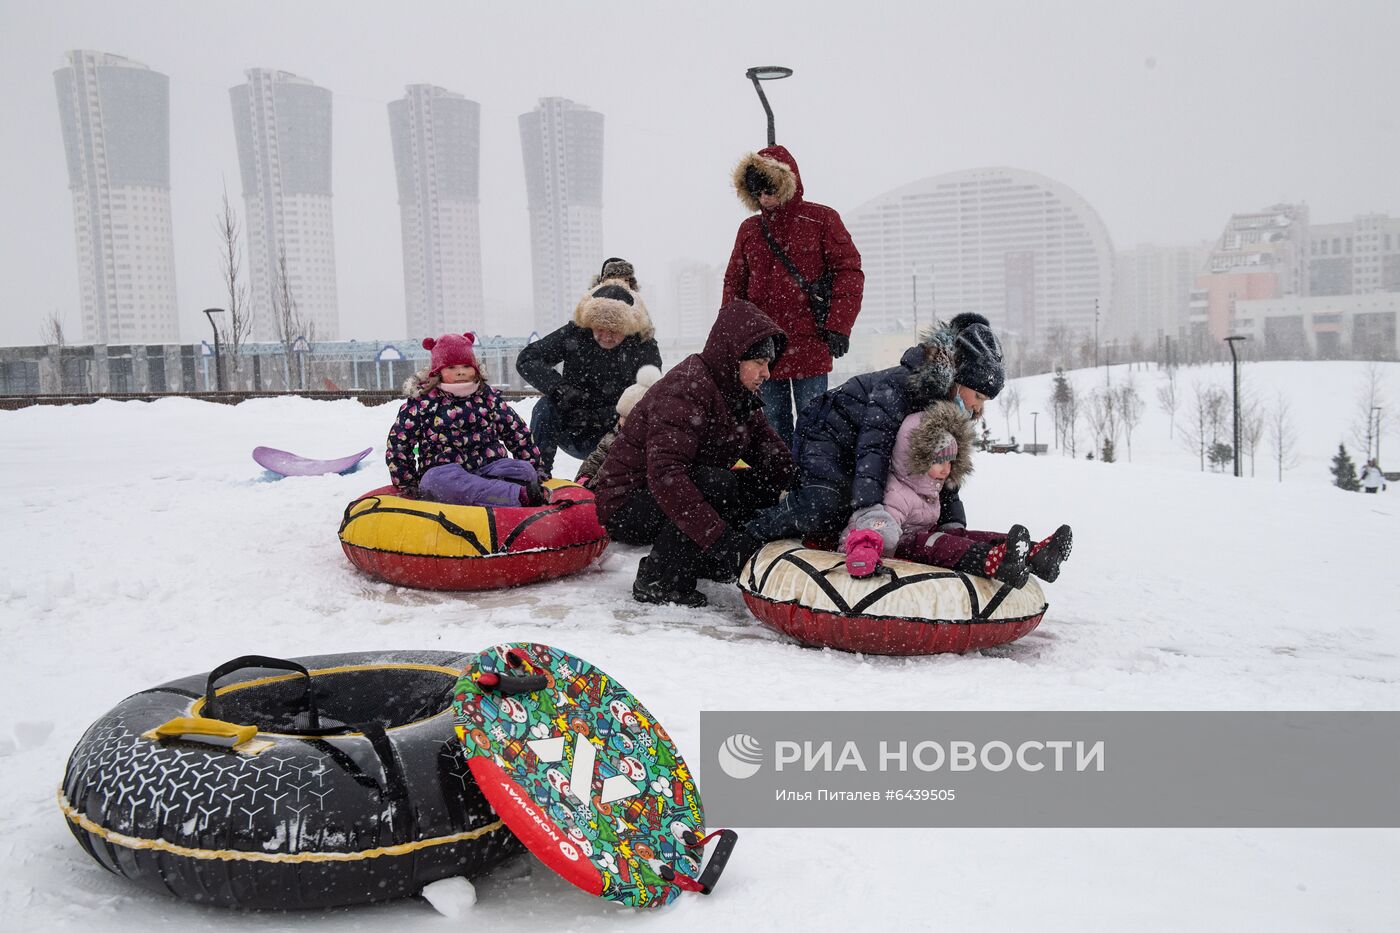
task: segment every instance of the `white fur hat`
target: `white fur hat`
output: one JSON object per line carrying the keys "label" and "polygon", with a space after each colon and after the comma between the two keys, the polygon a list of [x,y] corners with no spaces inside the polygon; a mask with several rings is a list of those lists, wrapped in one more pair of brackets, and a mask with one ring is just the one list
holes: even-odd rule
{"label": "white fur hat", "polygon": [[661,376],[661,370],[655,366],[648,365],[640,367],[636,374],[636,382],[623,391],[616,404],[616,410],[619,416],[625,418],[642,398],[649,387],[655,383]]}

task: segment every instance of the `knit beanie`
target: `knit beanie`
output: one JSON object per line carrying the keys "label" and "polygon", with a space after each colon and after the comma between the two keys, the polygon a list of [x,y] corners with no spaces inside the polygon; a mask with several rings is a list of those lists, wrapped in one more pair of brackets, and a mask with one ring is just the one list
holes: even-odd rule
{"label": "knit beanie", "polygon": [[426,337],[421,344],[424,348],[432,351],[429,375],[438,375],[443,368],[451,366],[468,366],[479,369],[473,349],[476,334],[468,332],[463,334],[446,334],[436,339]]}
{"label": "knit beanie", "polygon": [[946,431],[940,431],[932,443],[932,453],[929,461],[930,465],[952,461],[957,457],[959,448],[956,439]]}
{"label": "knit beanie", "polygon": [[771,361],[777,358],[777,346],[773,336],[769,335],[750,346],[740,357],[740,361],[747,361],[764,359]]}
{"label": "knit beanie", "polygon": [[638,368],[636,375],[636,382],[623,391],[616,404],[616,411],[620,417],[627,417],[646,392],[661,376],[660,368],[650,365]]}
{"label": "knit beanie", "polygon": [[956,366],[955,381],[990,398],[995,398],[1003,388],[1005,379],[1002,350],[999,342],[986,319],[979,315],[969,313],[956,316],[950,324],[954,334],[954,358]]}

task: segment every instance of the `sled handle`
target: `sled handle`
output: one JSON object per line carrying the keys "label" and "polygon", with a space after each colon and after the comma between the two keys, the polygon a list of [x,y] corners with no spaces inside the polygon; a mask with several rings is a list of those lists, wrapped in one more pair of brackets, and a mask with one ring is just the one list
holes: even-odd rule
{"label": "sled handle", "polygon": [[720,841],[698,880],[677,872],[669,865],[662,865],[659,873],[664,880],[675,884],[683,889],[707,895],[713,892],[737,842],[737,832],[725,828],[709,834],[701,839],[689,830],[684,834],[683,841],[691,848],[702,847],[710,839],[718,836]]}
{"label": "sled handle", "polygon": [[548,683],[547,678],[542,674],[518,675],[503,675],[489,671],[479,671],[475,682],[483,688],[507,695],[514,695],[522,693],[531,693],[545,689]]}
{"label": "sled handle", "polygon": [[309,731],[319,732],[320,724],[311,676],[307,668],[297,662],[258,655],[248,655],[233,659],[220,665],[210,672],[206,688],[202,713],[205,717],[214,718],[212,710],[215,698],[215,684],[221,678],[238,670],[249,667],[257,667],[289,670],[305,676],[306,697]]}

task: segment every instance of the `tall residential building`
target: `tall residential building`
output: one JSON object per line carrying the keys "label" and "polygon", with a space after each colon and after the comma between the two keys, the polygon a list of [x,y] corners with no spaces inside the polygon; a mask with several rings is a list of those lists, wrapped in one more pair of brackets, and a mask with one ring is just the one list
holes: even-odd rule
{"label": "tall residential building", "polygon": [[1190,337],[1199,349],[1234,333],[1235,301],[1277,298],[1291,295],[1308,296],[1310,287],[1308,263],[1309,221],[1307,205],[1277,204],[1260,211],[1232,215],[1210,252],[1206,266],[1196,280],[1190,324]]}
{"label": "tall residential building", "polygon": [[141,64],[102,52],[78,50],[67,53],[69,65],[54,73],[74,213],[83,339],[98,344],[173,343],[179,340],[170,197],[169,78]]}
{"label": "tall residential building", "polygon": [[893,332],[928,326],[935,312],[944,320],[959,312],[972,311],[985,315],[1001,333],[1024,346],[1036,346],[1056,327],[1080,335],[1093,334],[1097,314],[1109,315],[1113,293],[1114,253],[1108,231],[1092,207],[1070,188],[1036,173],[1001,167],[967,170],[924,179],[883,194],[846,215],[847,225],[862,255],[866,279],[863,306],[857,327],[872,332]]}
{"label": "tall residential building", "polygon": [[278,315],[282,260],[285,256],[286,284],[304,328],[315,333],[288,333],[286,338],[334,339],[339,333],[332,208],[331,162],[332,92],[296,75],[270,69],[251,69],[245,72],[248,83],[229,89],[245,201],[252,337],[256,341],[280,340]]}
{"label": "tall residential building", "polygon": [[542,98],[534,111],[519,116],[519,122],[530,217],[535,330],[543,335],[569,320],[578,299],[605,258],[602,235],[603,115],[564,98]]}
{"label": "tall residential building", "polygon": [[674,341],[688,345],[703,345],[716,318],[723,292],[724,267],[705,263],[686,263],[677,268],[675,274],[676,302],[676,326],[666,337]]}
{"label": "tall residential building", "polygon": [[428,336],[468,330],[485,332],[479,206],[480,104],[431,84],[408,85],[404,98],[387,104],[399,195],[403,249],[407,329],[408,335]]}
{"label": "tall residential building", "polygon": [[1135,338],[1150,346],[1161,338],[1180,339],[1188,330],[1191,294],[1196,278],[1203,270],[1209,254],[1209,243],[1201,243],[1194,246],[1163,246],[1143,244],[1130,251],[1119,253],[1116,259],[1114,312],[1111,316],[1113,327],[1107,335],[1126,342]]}
{"label": "tall residential building", "polygon": [[1400,291],[1400,220],[1380,213],[1357,216],[1353,222],[1311,225],[1309,233],[1308,262],[1309,294],[1315,296],[1333,296]]}

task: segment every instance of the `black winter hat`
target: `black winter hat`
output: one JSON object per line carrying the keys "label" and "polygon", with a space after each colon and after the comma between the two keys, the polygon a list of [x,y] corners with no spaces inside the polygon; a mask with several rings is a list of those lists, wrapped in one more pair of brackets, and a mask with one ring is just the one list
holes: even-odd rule
{"label": "black winter hat", "polygon": [[[981,316],[968,314],[956,317],[950,325],[954,330],[954,357],[956,365],[955,382],[995,399],[1003,387],[1005,379],[1002,350],[998,340],[991,328]],[[961,328],[955,326],[963,317],[976,317],[980,320],[963,323]]]}
{"label": "black winter hat", "polygon": [[771,361],[777,358],[778,352],[777,346],[773,336],[769,335],[750,346],[740,358],[740,362],[744,361],[764,359]]}

